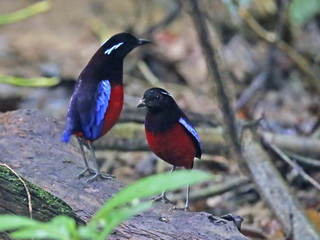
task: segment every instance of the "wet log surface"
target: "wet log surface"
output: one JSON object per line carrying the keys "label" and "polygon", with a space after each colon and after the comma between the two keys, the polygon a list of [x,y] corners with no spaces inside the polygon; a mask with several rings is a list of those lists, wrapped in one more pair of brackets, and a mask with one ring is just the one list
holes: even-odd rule
{"label": "wet log surface", "polygon": [[[77,179],[75,175],[82,170],[82,161],[80,153],[70,144],[65,144],[60,141],[63,125],[53,118],[45,115],[36,110],[19,110],[0,115],[0,163],[8,165],[17,173],[26,180],[30,191],[34,217],[37,219],[46,220],[57,214],[65,213],[76,218],[78,222],[87,222],[104,202],[125,185],[117,180],[101,180],[86,184],[86,178]],[[109,239],[217,239],[247,239],[238,230],[234,222],[215,217],[210,214],[201,212],[168,211],[173,205],[160,203],[156,203],[151,209],[121,224]],[[11,185],[14,177],[8,169],[0,167],[0,213],[14,213],[29,216],[25,188],[16,184]],[[62,207],[53,207],[57,204]]]}

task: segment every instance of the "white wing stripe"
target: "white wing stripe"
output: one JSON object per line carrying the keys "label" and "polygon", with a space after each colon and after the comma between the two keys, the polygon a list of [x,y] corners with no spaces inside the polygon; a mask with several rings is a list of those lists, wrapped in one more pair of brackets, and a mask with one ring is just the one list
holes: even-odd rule
{"label": "white wing stripe", "polygon": [[113,46],[105,51],[105,54],[110,55],[112,51],[116,49],[122,45],[123,44],[125,43],[123,42],[121,42]]}

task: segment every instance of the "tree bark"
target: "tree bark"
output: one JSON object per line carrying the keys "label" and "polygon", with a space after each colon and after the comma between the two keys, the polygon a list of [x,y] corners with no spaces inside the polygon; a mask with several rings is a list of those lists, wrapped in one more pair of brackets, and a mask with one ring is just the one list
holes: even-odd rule
{"label": "tree bark", "polygon": [[[82,164],[81,154],[69,144],[65,144],[60,141],[63,126],[51,117],[42,114],[36,110],[20,110],[0,115],[0,162],[9,166],[24,179],[27,179],[26,184],[30,192],[34,218],[42,220],[48,220],[55,215],[63,213],[72,216],[79,222],[88,222],[101,205],[125,185],[115,179],[86,183],[86,178],[77,179],[76,175],[83,168],[78,165]],[[215,217],[208,213],[177,211],[169,211],[171,204],[156,203],[151,209],[121,224],[109,239],[191,239],[216,239],[243,240],[248,239],[239,232],[234,222]],[[28,202],[26,198],[26,191],[21,182],[12,171],[3,165],[0,169],[0,213],[11,213],[29,216]]]}

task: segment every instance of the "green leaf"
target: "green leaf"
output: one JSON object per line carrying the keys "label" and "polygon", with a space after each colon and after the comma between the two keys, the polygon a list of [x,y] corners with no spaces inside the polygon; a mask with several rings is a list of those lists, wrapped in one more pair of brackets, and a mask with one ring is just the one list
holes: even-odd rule
{"label": "green leaf", "polygon": [[96,225],[91,224],[84,226],[80,226],[78,229],[79,237],[80,235],[81,239],[96,239],[98,238],[98,234]]}
{"label": "green leaf", "polygon": [[291,21],[294,25],[302,25],[306,23],[307,22],[318,13],[320,12],[320,1],[318,0],[293,0],[290,5],[290,8],[289,12]]}
{"label": "green leaf", "polygon": [[69,236],[77,237],[78,235],[76,223],[74,219],[73,218],[61,215],[52,219],[50,223],[49,223],[51,226],[56,228],[58,232],[59,232],[62,234],[71,237]]}
{"label": "green leaf", "polygon": [[0,232],[21,228],[21,227],[36,226],[41,223],[31,219],[23,216],[11,215],[0,215]]}
{"label": "green leaf", "polygon": [[213,176],[198,170],[183,170],[171,173],[165,173],[151,176],[144,178],[129,185],[123,189],[119,192],[106,203],[96,214],[93,218],[93,222],[97,221],[105,216],[114,208],[125,204],[130,202],[135,199],[150,197],[160,193],[165,189],[168,191],[173,190],[188,184],[192,184],[203,181],[208,180],[213,178]]}
{"label": "green leaf", "polygon": [[51,7],[51,3],[47,1],[39,1],[25,8],[12,13],[0,15],[0,25],[3,24],[8,24],[17,22],[23,20],[27,18],[43,12],[48,11]]}
{"label": "green leaf", "polygon": [[152,204],[152,202],[150,201],[148,202],[137,203],[129,207],[125,207],[120,209],[114,209],[116,210],[110,212],[104,219],[100,219],[99,222],[99,226],[104,220],[103,226],[104,224],[102,233],[99,234],[98,238],[94,239],[100,240],[104,240],[111,233],[113,229],[119,225],[122,222],[130,218],[135,215],[144,211],[150,208]]}
{"label": "green leaf", "polygon": [[69,235],[64,234],[60,232],[56,228],[51,225],[51,223],[43,223],[36,226],[32,226],[23,228],[20,230],[15,231],[10,235],[14,238],[21,239],[29,239],[33,238],[38,239],[49,239],[66,240],[70,240],[70,239]]}
{"label": "green leaf", "polygon": [[24,78],[20,77],[8,76],[0,75],[0,83],[2,83],[19,86],[32,87],[48,87],[53,86],[59,83],[59,79],[54,77],[52,78],[41,77],[35,78]]}

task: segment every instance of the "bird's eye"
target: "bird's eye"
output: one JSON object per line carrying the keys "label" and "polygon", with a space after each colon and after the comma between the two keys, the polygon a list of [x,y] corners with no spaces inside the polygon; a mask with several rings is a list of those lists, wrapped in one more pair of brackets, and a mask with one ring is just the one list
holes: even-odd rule
{"label": "bird's eye", "polygon": [[157,95],[155,97],[157,100],[161,98],[159,97],[161,96]]}

